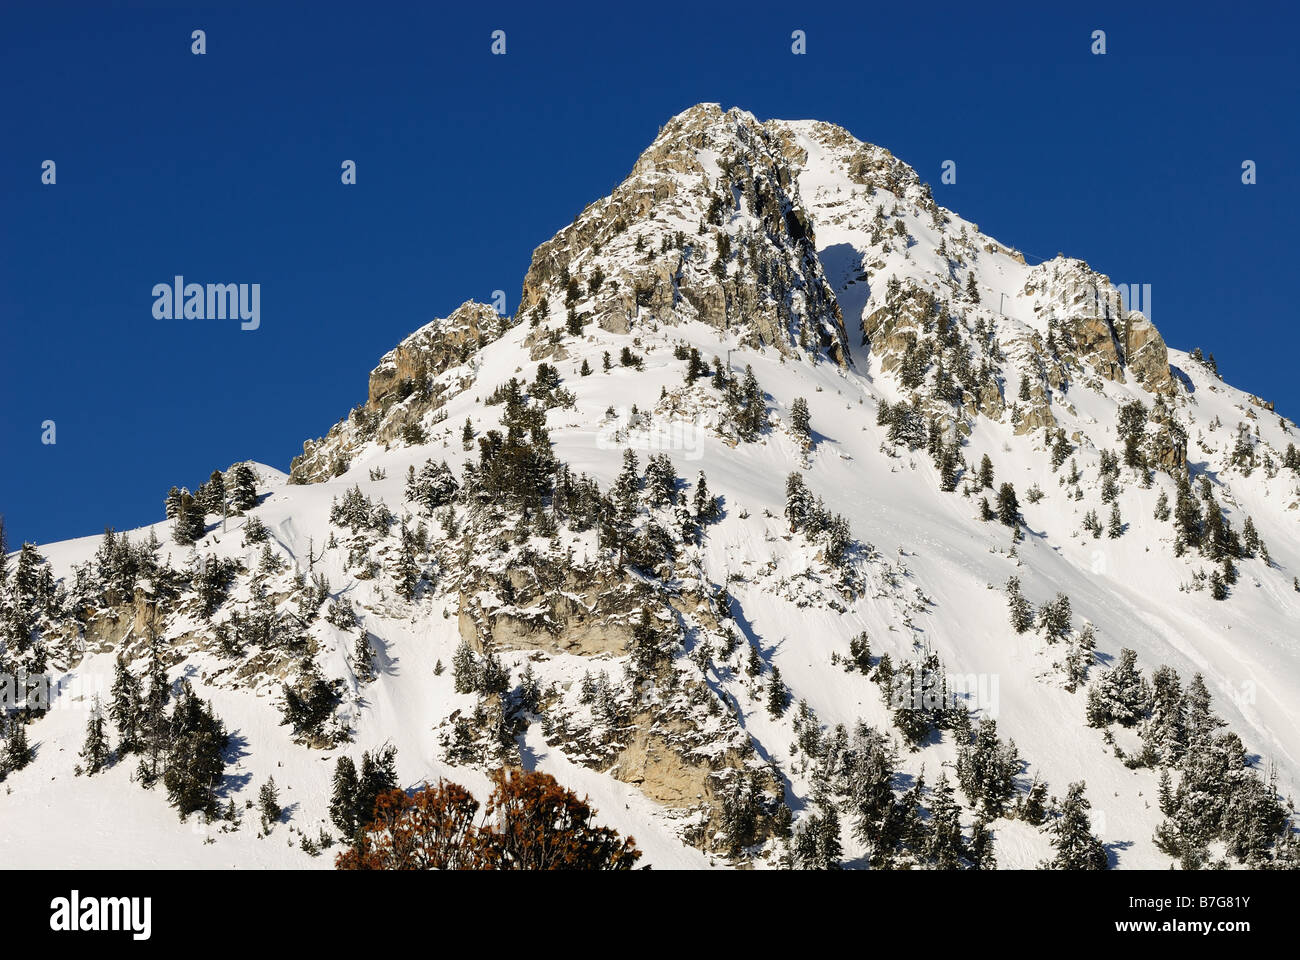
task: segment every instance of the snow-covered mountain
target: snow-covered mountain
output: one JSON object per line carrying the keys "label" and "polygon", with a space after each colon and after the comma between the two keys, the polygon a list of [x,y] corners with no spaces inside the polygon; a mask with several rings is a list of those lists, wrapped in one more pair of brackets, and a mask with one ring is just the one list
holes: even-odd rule
{"label": "snow-covered mountain", "polygon": [[[943,207],[907,164],[829,123],[770,121],[703,103],[671,119],[619,186],[536,249],[513,316],[473,302],[416,330],[377,363],[363,402],[282,472],[254,464],[255,504],[232,467],[149,528],[28,548],[7,558],[3,660],[8,673],[53,674],[58,690],[48,711],[23,714],[30,763],[8,770],[0,800],[0,859],[26,866],[327,866],[335,761],[392,744],[402,786],[449,778],[486,797],[489,771],[505,764],[541,769],[592,801],[602,822],[632,836],[654,866],[1034,866],[1090,860],[1089,821],[1112,866],[1295,863],[1288,804],[1300,771],[1300,484],[1293,423],[1218,377],[1211,358],[1174,349],[1101,272],[1066,256],[1036,264]],[[93,696],[110,703],[117,658],[145,689],[159,668],[209,702],[232,736],[211,804],[222,816],[179,818],[163,783],[144,789],[137,753],[77,776]],[[251,806],[272,775],[287,813],[264,837]],[[197,543],[180,543],[195,514],[207,515]]]}

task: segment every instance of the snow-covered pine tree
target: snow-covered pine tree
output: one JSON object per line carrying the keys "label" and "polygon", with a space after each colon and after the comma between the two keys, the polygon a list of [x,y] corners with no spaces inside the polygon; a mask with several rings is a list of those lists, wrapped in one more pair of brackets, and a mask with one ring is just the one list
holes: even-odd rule
{"label": "snow-covered pine tree", "polygon": [[80,755],[85,764],[84,771],[87,775],[94,775],[104,768],[109,758],[109,747],[105,729],[105,721],[98,695],[93,701],[87,725],[86,735]]}
{"label": "snow-covered pine tree", "polygon": [[1067,793],[1056,818],[1049,829],[1052,835],[1052,845],[1057,854],[1045,866],[1055,869],[1068,870],[1102,870],[1108,867],[1108,858],[1102,843],[1093,835],[1089,812],[1091,806],[1085,795],[1085,785],[1082,781],[1068,785]]}

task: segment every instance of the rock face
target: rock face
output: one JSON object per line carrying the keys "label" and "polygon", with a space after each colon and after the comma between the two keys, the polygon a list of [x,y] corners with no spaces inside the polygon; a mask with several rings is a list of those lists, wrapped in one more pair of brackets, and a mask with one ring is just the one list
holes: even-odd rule
{"label": "rock face", "polygon": [[497,574],[485,574],[474,590],[462,590],[459,595],[458,626],[461,637],[480,653],[493,646],[508,649],[536,649],[555,654],[570,654],[589,657],[605,654],[621,656],[628,650],[632,637],[632,616],[642,605],[628,577],[608,577],[598,572],[538,561],[525,568],[515,567]]}
{"label": "rock face", "polygon": [[613,194],[590,205],[568,226],[537,248],[524,282],[518,315],[535,325],[562,320],[566,331],[593,322],[609,332],[626,333],[649,323],[670,324],[696,319],[757,345],[771,346],[786,354],[822,352],[836,363],[847,363],[842,316],[822,272],[810,217],[800,201],[797,183],[781,143],[750,114],[737,110],[723,112],[717,104],[700,104],[671,119]]}
{"label": "rock face", "polygon": [[1152,392],[1172,392],[1175,388],[1169,365],[1167,348],[1165,342],[1153,324],[1139,312],[1133,311],[1128,313],[1124,321],[1124,355],[1127,366],[1142,386]]}
{"label": "rock face", "polygon": [[292,460],[290,474],[291,483],[314,483],[336,476],[346,470],[356,450],[369,440],[392,441],[402,437],[412,426],[421,426],[429,412],[437,411],[460,385],[462,378],[456,374],[478,350],[497,339],[509,327],[509,319],[500,317],[490,305],[467,301],[445,318],[436,319],[415,331],[382,357],[370,375],[366,402],[332,427],[326,437],[304,442],[302,454]]}
{"label": "rock face", "polygon": [[403,384],[415,385],[445,371],[448,367],[465,362],[472,353],[494,340],[505,327],[505,323],[491,306],[467,300],[446,318],[435,320],[416,331],[383,357],[370,375],[367,405],[372,410],[380,409],[384,400],[400,392]]}
{"label": "rock face", "polygon": [[1139,311],[1125,311],[1120,291],[1104,276],[1094,271],[1081,261],[1060,257],[1039,265],[1030,272],[1023,293],[1035,303],[1034,309],[1044,317],[1063,351],[1089,366],[1106,380],[1123,382],[1127,370],[1149,393],[1169,392],[1175,389],[1164,340],[1151,322]]}

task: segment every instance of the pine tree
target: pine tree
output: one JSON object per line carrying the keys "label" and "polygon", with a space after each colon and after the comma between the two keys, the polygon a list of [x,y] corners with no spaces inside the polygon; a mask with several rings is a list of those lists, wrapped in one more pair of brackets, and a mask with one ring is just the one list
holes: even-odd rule
{"label": "pine tree", "polygon": [[455,650],[452,660],[452,667],[454,688],[457,693],[464,694],[472,693],[478,690],[481,683],[480,670],[476,656],[467,641],[462,640]]}
{"label": "pine tree", "polygon": [[1186,733],[1183,714],[1183,692],[1178,673],[1167,665],[1162,665],[1152,675],[1149,715],[1143,722],[1142,729],[1143,738],[1153,763],[1167,766],[1179,762],[1186,748]]}
{"label": "pine tree", "polygon": [[283,813],[278,800],[278,790],[273,777],[269,775],[266,781],[259,790],[258,800],[263,832],[269,833],[273,824],[279,821]]}
{"label": "pine tree", "polygon": [[1150,689],[1136,666],[1136,652],[1126,648],[1121,650],[1119,659],[1115,666],[1098,680],[1095,686],[1095,695],[1091,690],[1088,708],[1089,725],[1096,727],[1104,726],[1111,722],[1117,722],[1124,726],[1133,726],[1141,719],[1148,707],[1150,699]]}
{"label": "pine tree", "polygon": [[996,720],[986,717],[980,722],[973,744],[964,744],[959,748],[956,767],[958,783],[971,805],[979,804],[986,814],[995,818],[1001,816],[1015,789],[1015,776],[1019,771],[1021,762],[1013,740],[1004,745],[997,734]]}
{"label": "pine tree", "polygon": [[183,680],[167,729],[168,750],[162,777],[170,801],[183,819],[197,810],[213,820],[218,812],[215,791],[224,774],[225,764],[224,754],[230,742],[224,726],[213,712],[211,706],[195,694],[188,680]]}
{"label": "pine tree", "polygon": [[1210,590],[1212,598],[1217,601],[1222,601],[1227,599],[1228,595],[1228,589],[1223,577],[1217,568],[1210,573]]}
{"label": "pine tree", "polygon": [[16,716],[11,722],[10,728],[6,743],[6,747],[3,764],[0,764],[0,769],[8,771],[14,771],[22,769],[32,761],[32,750],[29,745],[24,725]]}
{"label": "pine tree", "polygon": [[960,815],[961,809],[955,798],[955,793],[945,774],[941,774],[933,792],[930,814],[931,828],[925,853],[935,868],[942,870],[958,869],[965,854],[965,846],[961,828]]}
{"label": "pine tree", "polygon": [[1164,522],[1168,520],[1171,514],[1167,494],[1162,490],[1158,497],[1153,516],[1157,521]]}
{"label": "pine tree", "polygon": [[1108,867],[1107,854],[1099,840],[1093,835],[1088,812],[1091,806],[1084,793],[1086,785],[1082,782],[1070,783],[1056,822],[1052,826],[1052,844],[1057,854],[1047,865],[1054,869],[1071,870],[1102,870]]}
{"label": "pine tree", "polygon": [[978,304],[980,301],[980,295],[973,272],[969,270],[965,288],[967,297],[970,302]]}
{"label": "pine tree", "polygon": [[1118,538],[1122,535],[1124,527],[1117,501],[1112,503],[1108,526],[1108,536],[1113,539]]}
{"label": "pine tree", "polygon": [[173,526],[173,538],[177,544],[192,545],[205,534],[205,519],[202,507],[196,499],[186,491],[182,491]]}
{"label": "pine tree", "polygon": [[954,492],[958,482],[958,462],[956,454],[951,447],[944,445],[941,450],[939,457],[940,489],[945,492]]}
{"label": "pine tree", "polygon": [[1020,580],[1014,576],[1009,578],[1006,587],[1007,598],[1011,625],[1017,634],[1023,634],[1033,626],[1033,614],[1030,602],[1020,593]]}
{"label": "pine tree", "polygon": [[980,816],[973,825],[968,857],[973,869],[980,870],[997,870],[997,861],[994,846],[994,838],[988,827],[988,821]]}
{"label": "pine tree", "polygon": [[789,522],[791,532],[797,532],[804,528],[813,510],[813,503],[811,495],[804,484],[802,476],[797,472],[793,472],[788,475],[786,485],[786,501],[785,516]]}
{"label": "pine tree", "polygon": [[356,797],[356,811],[358,826],[365,826],[372,822],[375,816],[376,804],[380,797],[397,786],[396,765],[396,749],[389,744],[372,751],[363,752]]}
{"label": "pine tree", "polygon": [[475,435],[471,419],[468,416],[463,427],[461,437],[463,450],[470,451],[473,449],[473,443]]}
{"label": "pine tree", "polygon": [[1063,593],[1058,593],[1052,601],[1043,604],[1039,611],[1038,620],[1038,625],[1045,633],[1048,643],[1054,643],[1065,638],[1071,630],[1071,623],[1072,613],[1070,599]]}
{"label": "pine tree", "polygon": [[359,682],[364,683],[374,678],[372,659],[373,654],[367,631],[361,630],[358,634],[354,645],[353,658],[353,671]]}
{"label": "pine tree", "polygon": [[581,376],[586,377],[591,375],[592,371],[588,361],[584,356],[579,372]]}
{"label": "pine tree", "polygon": [[179,511],[181,495],[181,491],[177,487],[173,486],[168,493],[165,502],[165,513],[166,519],[170,520],[175,519]]}
{"label": "pine tree", "polygon": [[719,519],[721,511],[717,498],[710,494],[704,472],[701,469],[694,487],[693,498],[693,508],[696,522],[702,526],[710,524]]}
{"label": "pine tree", "polygon": [[1046,811],[1047,789],[1045,784],[1035,778],[1019,812],[1019,819],[1034,826],[1040,826],[1046,818]]}
{"label": "pine tree", "polygon": [[1003,482],[1000,486],[997,499],[998,505],[997,511],[1000,522],[1007,526],[1014,526],[1019,520],[1019,507],[1017,497],[1012,483]]}
{"label": "pine tree", "polygon": [[141,699],[140,722],[142,749],[145,755],[142,761],[140,772],[146,786],[153,785],[160,773],[160,762],[167,746],[168,719],[165,707],[171,698],[171,688],[162,659],[161,645],[156,634],[151,631],[149,637],[149,660],[147,668],[148,688],[144,691]]}
{"label": "pine tree", "polygon": [[791,428],[806,449],[811,443],[812,437],[809,408],[806,400],[802,397],[798,397],[793,402],[791,412]]}
{"label": "pine tree", "polygon": [[1244,548],[1244,552],[1247,557],[1252,557],[1261,550],[1261,541],[1252,517],[1247,516],[1244,522],[1242,536]]}
{"label": "pine tree", "polygon": [[118,734],[118,753],[123,756],[140,750],[141,720],[141,696],[139,680],[130,672],[119,654],[115,661],[114,681],[110,693],[109,716],[116,726]]}
{"label": "pine tree", "polygon": [[85,741],[79,755],[86,764],[85,771],[88,775],[93,775],[103,769],[107,761],[109,753],[108,741],[105,732],[105,722],[99,699],[95,696],[88,722]]}
{"label": "pine tree", "polygon": [[781,677],[779,667],[773,666],[768,685],[768,712],[774,719],[783,716],[788,705],[789,694]]}
{"label": "pine tree", "polygon": [[867,631],[863,631],[850,640],[850,656],[853,663],[862,674],[869,675],[871,671],[871,652]]}
{"label": "pine tree", "polygon": [[205,485],[202,506],[206,513],[222,516],[224,510],[226,495],[224,476],[219,470],[214,470]]}
{"label": "pine tree", "polygon": [[981,459],[979,470],[977,476],[980,489],[992,489],[994,481],[994,474],[992,462],[988,455],[984,454]]}
{"label": "pine tree", "polygon": [[256,486],[256,478],[251,468],[246,464],[239,464],[234,468],[232,502],[234,509],[240,511],[246,511],[256,506],[257,499]]}
{"label": "pine tree", "polygon": [[346,838],[350,839],[356,836],[358,830],[361,826],[357,802],[359,790],[359,781],[355,765],[350,757],[343,755],[338,758],[333,778],[333,789],[330,807],[331,820]]}

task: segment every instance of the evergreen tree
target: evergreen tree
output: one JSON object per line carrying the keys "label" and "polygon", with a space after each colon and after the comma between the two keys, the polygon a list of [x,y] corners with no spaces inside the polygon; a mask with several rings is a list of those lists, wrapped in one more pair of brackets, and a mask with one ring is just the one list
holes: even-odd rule
{"label": "evergreen tree", "polygon": [[788,705],[789,694],[781,677],[779,667],[773,666],[768,685],[768,712],[774,719],[783,716]]}
{"label": "evergreen tree", "polygon": [[984,454],[981,459],[980,465],[977,476],[978,482],[980,489],[993,489],[994,475],[992,461],[988,455]]}
{"label": "evergreen tree", "polygon": [[224,753],[229,744],[229,738],[223,725],[213,712],[210,705],[195,694],[188,680],[183,680],[168,726],[168,752],[163,775],[163,782],[171,801],[183,819],[197,810],[212,818],[216,818],[218,809],[215,792],[224,774],[225,762]]}
{"label": "evergreen tree", "polygon": [[195,498],[186,491],[182,491],[173,525],[173,538],[179,545],[192,545],[205,534],[205,519],[202,507]]}
{"label": "evergreen tree", "polygon": [[356,836],[358,829],[363,825],[360,820],[357,802],[359,791],[359,781],[355,764],[350,757],[343,755],[338,758],[333,778],[333,789],[330,807],[331,820],[346,838],[350,839]]}
{"label": "evergreen tree", "polygon": [[812,437],[809,408],[806,400],[802,397],[798,397],[793,402],[791,412],[791,428],[806,449],[811,443]]}
{"label": "evergreen tree", "polygon": [[1019,811],[1019,819],[1034,826],[1040,826],[1046,818],[1046,808],[1047,792],[1046,785],[1039,780],[1035,779]]}
{"label": "evergreen tree", "polygon": [[1095,685],[1095,693],[1090,691],[1088,706],[1088,721],[1091,726],[1102,727],[1112,722],[1117,722],[1124,726],[1132,726],[1140,720],[1146,711],[1150,697],[1149,688],[1137,668],[1135,652],[1126,648],[1121,650],[1119,660],[1114,667],[1100,678]]}
{"label": "evergreen tree", "polygon": [[283,812],[279,804],[277,788],[273,776],[268,776],[266,781],[259,790],[258,803],[263,832],[269,833],[273,824],[279,821]]}
{"label": "evergreen tree", "polygon": [[381,796],[397,787],[397,779],[395,763],[396,749],[390,745],[385,745],[372,752],[363,752],[358,784],[355,809],[359,826],[367,825],[374,820],[376,804]]}
{"label": "evergreen tree", "polygon": [[1152,675],[1149,713],[1142,725],[1143,740],[1153,762],[1165,766],[1179,762],[1186,748],[1186,733],[1183,714],[1183,692],[1178,673],[1168,666],[1162,665]]}
{"label": "evergreen tree", "polygon": [[375,678],[372,662],[373,651],[370,644],[368,632],[362,629],[358,634],[354,645],[353,658],[353,671],[359,682],[366,682]]}
{"label": "evergreen tree", "polygon": [[141,778],[147,787],[151,785],[161,773],[160,764],[167,745],[168,725],[166,706],[171,696],[171,688],[162,659],[161,645],[155,632],[149,631],[149,660],[146,672],[149,685],[142,694],[140,715],[141,744],[144,755],[140,770]]}
{"label": "evergreen tree", "polygon": [[475,692],[479,689],[481,681],[481,672],[476,656],[467,641],[462,640],[453,654],[452,665],[454,688],[457,693],[466,694]]}
{"label": "evergreen tree", "polygon": [[1006,587],[1007,599],[1011,625],[1017,634],[1023,634],[1033,626],[1033,614],[1030,602],[1020,593],[1020,580],[1015,576],[1009,578]]}
{"label": "evergreen tree", "polygon": [[222,516],[224,510],[226,494],[224,476],[219,470],[214,469],[203,489],[203,496],[201,505],[206,513]]}
{"label": "evergreen tree", "polygon": [[1015,789],[1015,776],[1019,771],[1021,762],[1013,740],[1003,744],[997,733],[996,720],[986,717],[980,722],[973,744],[964,744],[959,748],[956,767],[958,783],[971,805],[979,805],[985,814],[994,818],[1001,816]]}
{"label": "evergreen tree", "polygon": [[974,870],[997,870],[997,862],[994,847],[994,838],[988,827],[988,821],[981,817],[976,820],[972,827],[972,835],[969,847],[969,859]]}
{"label": "evergreen tree", "polygon": [[956,489],[958,481],[958,460],[954,450],[945,444],[941,449],[939,456],[940,489],[945,492],[952,492]]}
{"label": "evergreen tree", "polygon": [[931,828],[929,834],[926,856],[935,868],[942,870],[959,869],[965,853],[965,843],[961,830],[960,815],[961,809],[955,798],[955,793],[945,774],[941,774],[935,787],[930,813]]}
{"label": "evergreen tree", "polygon": [[1093,835],[1088,812],[1091,806],[1084,793],[1086,785],[1081,781],[1069,785],[1066,796],[1056,820],[1052,826],[1052,845],[1057,854],[1048,864],[1051,868],[1066,870],[1102,870],[1108,867],[1107,855],[1100,841]]}
{"label": "evergreen tree", "polygon": [[105,722],[99,699],[95,697],[88,722],[85,741],[79,755],[86,764],[85,771],[89,776],[97,773],[106,765],[109,754],[109,746],[105,731]]}
{"label": "evergreen tree", "polygon": [[1001,523],[1007,526],[1014,526],[1019,520],[1019,507],[1017,497],[1012,483],[1003,482],[1000,486],[998,494],[998,517]]}
{"label": "evergreen tree", "polygon": [[130,672],[119,654],[116,658],[114,680],[110,693],[109,716],[116,726],[118,734],[118,753],[122,756],[139,751],[141,744],[141,694],[139,680]]}
{"label": "evergreen tree", "polygon": [[1162,522],[1167,521],[1171,514],[1167,494],[1162,490],[1159,495],[1153,514],[1155,520]]}
{"label": "evergreen tree", "polygon": [[1217,568],[1210,573],[1210,590],[1212,598],[1217,601],[1222,601],[1227,599],[1228,595],[1228,589],[1223,577]]}
{"label": "evergreen tree", "polygon": [[786,501],[785,516],[789,522],[791,532],[797,532],[803,529],[813,511],[813,502],[812,497],[804,484],[802,476],[797,472],[792,472],[787,476],[786,489]]}
{"label": "evergreen tree", "polygon": [[1108,526],[1108,536],[1113,539],[1121,536],[1123,532],[1123,524],[1117,500],[1112,503]]}
{"label": "evergreen tree", "polygon": [[6,743],[6,747],[2,769],[6,771],[15,771],[23,768],[32,761],[33,752],[28,742],[24,724],[16,717],[10,722],[10,728]]}
{"label": "evergreen tree", "polygon": [[871,655],[868,635],[866,631],[862,631],[850,640],[850,657],[853,663],[862,674],[867,675],[871,672]]}
{"label": "evergreen tree", "polygon": [[721,515],[721,511],[718,499],[710,494],[704,472],[700,470],[694,489],[693,498],[693,508],[696,521],[702,526],[710,524],[717,521]]}
{"label": "evergreen tree", "polygon": [[165,513],[166,519],[171,520],[175,519],[179,511],[181,498],[181,492],[177,487],[173,486],[168,493],[165,502]]}
{"label": "evergreen tree", "polygon": [[257,499],[256,486],[256,478],[251,468],[246,464],[239,464],[234,468],[233,481],[232,506],[239,511],[246,511],[253,508],[256,504]]}

